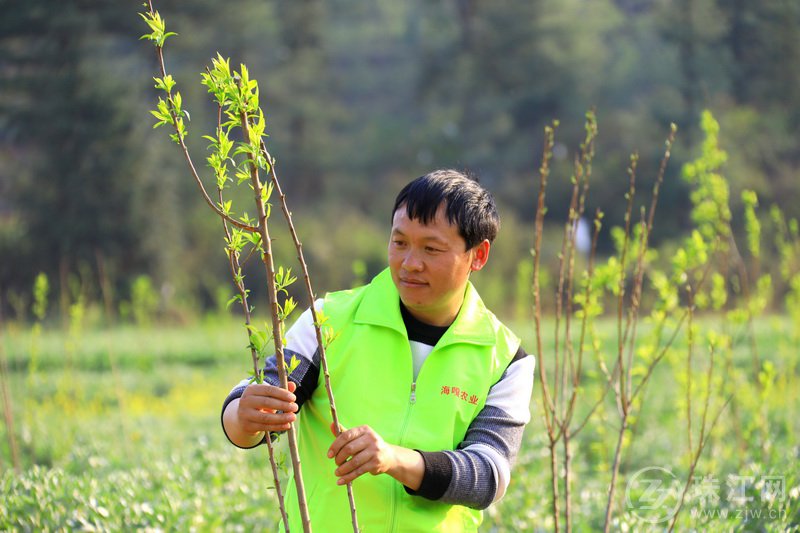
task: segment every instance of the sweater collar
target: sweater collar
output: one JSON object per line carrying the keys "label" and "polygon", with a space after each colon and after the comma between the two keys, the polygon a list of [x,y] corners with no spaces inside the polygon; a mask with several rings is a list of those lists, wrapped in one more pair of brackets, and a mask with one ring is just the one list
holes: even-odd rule
{"label": "sweater collar", "polygon": [[[390,270],[387,268],[376,276],[366,288],[364,296],[356,312],[354,319],[355,323],[369,324],[393,329],[407,337],[407,333],[400,311],[399,294],[392,280]],[[490,314],[473,285],[468,281],[462,306],[456,318],[439,341],[438,346],[457,343],[468,343],[482,345],[491,345],[495,343],[495,335],[489,318]],[[388,301],[395,304],[387,305]]]}

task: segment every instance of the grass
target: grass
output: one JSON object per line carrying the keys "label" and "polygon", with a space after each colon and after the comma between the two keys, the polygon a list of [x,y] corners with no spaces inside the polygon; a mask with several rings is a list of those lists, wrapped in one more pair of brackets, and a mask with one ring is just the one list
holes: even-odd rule
{"label": "grass", "polygon": [[[2,338],[8,358],[17,437],[24,464],[20,476],[12,471],[5,426],[0,433],[0,491],[4,503],[0,508],[0,529],[45,530],[156,528],[166,530],[232,530],[274,529],[278,508],[271,504],[271,479],[265,450],[242,452],[229,445],[220,428],[220,404],[230,389],[247,373],[249,361],[240,324],[232,319],[209,319],[190,327],[118,328],[84,331],[72,338],[59,330],[46,330],[39,338],[28,329],[8,327]],[[717,476],[724,501],[727,475],[762,477],[768,473],[785,477],[787,506],[784,519],[691,519],[689,511],[683,512],[679,527],[718,530],[782,530],[800,524],[797,495],[800,490],[800,450],[797,437],[800,433],[800,365],[797,360],[796,325],[784,317],[766,317],[757,322],[757,340],[762,358],[776,369],[764,397],[752,397],[758,389],[746,381],[735,399],[739,422],[728,407],[698,468],[698,476]],[[659,465],[685,477],[686,421],[680,406],[685,394],[676,376],[684,370],[679,358],[685,339],[680,338],[674,356],[657,369],[647,393],[649,400],[636,424],[622,469],[621,499],[628,479],[639,469]],[[485,514],[485,531],[550,530],[548,456],[537,387],[532,404],[532,415],[506,497]],[[574,516],[576,531],[589,531],[601,527],[615,430],[614,404],[610,396],[576,442]],[[588,356],[582,410],[602,391],[602,377],[592,356]],[[741,340],[732,349],[730,381],[751,368],[747,343]],[[642,525],[620,499],[616,529],[642,529]],[[613,353],[615,326],[601,321],[602,353]],[[518,327],[529,350],[534,344],[530,327]],[[696,357],[696,381],[702,380],[706,358]],[[700,321],[705,328],[719,327],[719,317],[705,317]],[[36,354],[36,370],[31,372],[31,346]],[[761,442],[762,426],[767,428],[767,441]],[[552,332],[552,324],[545,324],[544,333]]]}

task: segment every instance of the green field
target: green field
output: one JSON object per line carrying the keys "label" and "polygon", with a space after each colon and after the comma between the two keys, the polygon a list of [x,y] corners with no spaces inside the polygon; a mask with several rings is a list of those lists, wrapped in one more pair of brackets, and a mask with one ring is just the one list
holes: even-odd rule
{"label": "green field", "polygon": [[[228,443],[219,427],[220,405],[228,391],[247,371],[249,363],[243,334],[233,319],[210,319],[189,327],[116,328],[109,331],[63,331],[46,329],[42,335],[28,328],[8,326],[1,337],[9,369],[7,377],[13,406],[15,432],[23,473],[14,473],[5,424],[0,435],[0,495],[0,530],[125,530],[137,528],[172,530],[274,530],[277,512],[273,503],[266,448],[244,453]],[[719,502],[705,508],[714,514],[726,509],[730,516],[691,516],[702,507],[688,505],[681,511],[678,529],[775,531],[798,526],[800,481],[800,415],[800,374],[796,326],[786,318],[772,317],[757,321],[757,347],[766,371],[761,387],[743,378],[750,367],[750,346],[735,330],[729,358],[720,357],[715,371],[721,383],[712,396],[712,408],[733,384],[737,392],[717,423],[694,478],[717,479]],[[635,510],[626,505],[625,485],[642,467],[659,466],[684,479],[686,442],[685,389],[679,377],[685,370],[680,354],[687,339],[680,337],[672,354],[660,365],[646,391],[647,400],[625,446],[617,495],[616,529],[658,527],[637,521]],[[485,531],[551,530],[549,454],[539,406],[542,391],[535,387],[531,419],[507,496],[485,514]],[[612,395],[605,402],[574,443],[573,520],[576,531],[601,529],[617,424]],[[585,412],[602,389],[596,361],[588,360],[578,412]],[[728,476],[753,477],[743,494],[754,501],[738,506],[729,499]],[[764,476],[782,478],[785,495],[761,502]],[[601,353],[613,352],[614,326],[600,321]],[[696,355],[696,383],[703,382],[707,358]],[[522,326],[525,346],[534,351],[532,327]],[[704,328],[717,328],[720,321],[711,316],[703,321]],[[695,383],[698,405],[704,397]]]}

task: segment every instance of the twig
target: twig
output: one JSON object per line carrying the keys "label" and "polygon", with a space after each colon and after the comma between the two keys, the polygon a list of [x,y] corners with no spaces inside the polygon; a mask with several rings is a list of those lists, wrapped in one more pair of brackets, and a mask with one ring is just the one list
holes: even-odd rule
{"label": "twig", "polygon": [[[202,182],[194,165],[184,140],[183,136],[178,129],[177,124],[178,118],[174,111],[175,107],[171,93],[167,93],[167,97],[170,103],[169,110],[176,132],[176,138],[192,175],[204,199],[210,208],[219,216],[231,224],[241,229],[254,233],[259,232],[258,228],[238,221],[224,213],[211,199],[206,190]],[[155,44],[162,79],[167,77],[163,53],[163,47]],[[155,12],[152,4],[152,0],[148,0],[150,14],[154,16]]]}
{"label": "twig", "polygon": [[[297,257],[302,270],[307,294],[315,330],[324,377],[325,386],[328,397],[335,434],[337,436],[341,433],[341,429],[335,404],[334,394],[331,385],[329,372],[325,350],[326,346],[321,329],[322,324],[318,317],[315,307],[315,298],[303,252],[301,243],[296,232],[291,215],[275,171],[275,160],[267,150],[263,139],[261,145],[261,151],[268,163],[271,180],[281,202],[281,207],[297,252]],[[347,491],[351,514],[351,521],[354,533],[358,533],[359,529],[354,496],[351,482],[347,482]]]}
{"label": "twig", "polygon": [[[577,392],[581,375],[585,341],[585,336],[588,325],[589,300],[591,295],[592,287],[592,283],[594,279],[594,265],[602,215],[601,211],[597,209],[594,220],[594,231],[589,259],[585,291],[584,292],[584,305],[580,336],[578,345],[579,349],[577,367],[574,375],[572,395],[568,404],[568,409],[564,419],[571,423],[577,398]],[[572,437],[578,434],[582,426],[576,430],[569,431]],[[590,416],[605,396],[605,392],[600,400],[590,412]]]}
{"label": "twig", "polygon": [[604,533],[606,533],[610,530],[611,520],[611,511],[614,499],[616,484],[619,468],[621,453],[623,442],[624,434],[627,428],[627,413],[624,413],[618,433],[618,436],[612,470],[612,476],[609,487],[604,524]]}
{"label": "twig", "polygon": [[[171,93],[171,87],[166,87],[169,115],[176,132],[174,138],[181,148],[191,173],[207,204],[222,220],[225,233],[229,243],[231,238],[227,225],[228,223],[242,230],[260,234],[264,252],[262,256],[267,274],[268,290],[273,330],[272,336],[275,346],[278,373],[281,385],[284,389],[288,389],[288,379],[283,355],[282,336],[282,323],[278,313],[277,293],[271,247],[261,186],[258,176],[258,169],[253,159],[249,161],[249,172],[258,214],[258,227],[234,219],[222,210],[222,197],[219,189],[220,205],[215,205],[206,191],[193,163],[184,140],[184,133],[179,125],[179,118],[176,112],[177,107]],[[311,531],[301,471],[294,425],[289,426],[289,447],[294,473],[295,484],[297,489],[299,509],[305,533]],[[241,269],[234,250],[229,249],[228,254],[233,277],[241,297],[248,326],[250,321],[246,290],[237,278]],[[287,532],[289,527],[278,479],[277,466],[274,461],[274,452],[269,434],[266,436],[270,459],[284,525]],[[167,80],[163,51],[163,39],[171,34],[166,34],[155,44],[162,80]],[[241,107],[239,116],[245,141],[250,139],[246,109]],[[258,358],[252,345],[251,352],[254,364],[254,378],[259,379]],[[156,13],[153,7],[152,0],[148,0],[151,20],[156,18]],[[218,135],[221,130],[221,106],[218,110]]]}
{"label": "twig", "polygon": [[[238,252],[228,248],[227,252],[232,278],[240,296],[240,302],[245,318],[246,330],[249,334],[251,322],[251,313],[248,298],[247,291],[241,278],[241,265],[238,258]],[[265,431],[265,439],[267,444],[269,461],[273,478],[273,482],[285,532],[289,533],[289,524],[288,517],[285,507],[285,500],[280,481],[278,466],[275,459],[275,452],[270,433]],[[259,382],[260,372],[258,361],[258,354],[255,347],[251,342],[250,347],[254,370],[254,378]],[[226,242],[230,243],[232,238],[226,219],[221,219]],[[222,107],[218,105],[218,118],[217,127],[218,135],[221,130],[221,119]],[[220,205],[223,205],[222,189],[218,187],[218,196]],[[248,259],[259,246],[254,245],[250,252]]]}
{"label": "twig", "polygon": [[696,467],[703,452],[711,432],[718,422],[719,418],[733,398],[733,394],[724,402],[709,428],[709,433],[705,439],[701,439],[698,445],[697,451],[693,460],[690,466],[689,473],[680,498],[678,506],[675,511],[667,533],[673,532],[679,514],[682,509],[685,502],[686,495],[691,484]]}
{"label": "twig", "polygon": [[542,390],[545,420],[548,432],[552,432],[554,406],[549,393],[544,366],[541,327],[541,300],[539,282],[541,247],[545,209],[545,192],[550,171],[549,162],[552,157],[552,153],[554,142],[554,133],[557,123],[552,127],[546,127],[542,163],[540,167],[540,185],[538,194],[534,236],[534,263],[533,282],[534,304],[534,318],[536,334],[537,352],[537,363]]}
{"label": "twig", "polygon": [[541,328],[541,299],[539,281],[541,246],[545,208],[545,193],[550,170],[549,163],[552,156],[554,141],[554,131],[558,124],[554,121],[553,126],[545,126],[545,134],[542,161],[539,171],[540,177],[540,185],[537,200],[537,208],[535,220],[533,289],[534,297],[534,318],[537,348],[537,363],[542,391],[543,407],[543,414],[549,440],[551,476],[552,509],[554,521],[554,531],[559,532],[559,508],[556,445],[554,427],[556,412],[548,388],[546,373],[544,367]]}
{"label": "twig", "polygon": [[620,252],[620,270],[618,290],[617,324],[618,340],[617,360],[614,369],[611,374],[615,387],[615,396],[621,420],[612,468],[612,476],[608,492],[604,524],[604,533],[609,531],[611,519],[611,511],[614,497],[624,435],[627,425],[630,403],[626,393],[627,388],[626,381],[627,375],[623,359],[623,355],[630,323],[630,313],[623,334],[623,316],[626,274],[626,264],[630,232],[630,226],[635,190],[636,169],[638,164],[638,154],[632,154],[630,160],[630,164],[628,169],[629,179],[629,187],[626,197],[627,203],[626,208],[623,246]]}
{"label": "twig", "polygon": [[[567,307],[565,321],[565,354],[567,361],[562,363],[562,397],[566,390],[566,364],[569,363],[570,383],[570,397],[566,404],[562,401],[562,419],[559,425],[563,434],[564,456],[564,474],[565,526],[567,533],[572,532],[572,506],[571,501],[572,461],[570,424],[580,381],[580,361],[576,370],[574,358],[574,345],[572,341],[571,326],[573,312],[576,241],[579,222],[584,214],[586,199],[588,192],[592,158],[594,154],[593,141],[597,130],[593,111],[587,114],[586,130],[587,134],[580,151],[580,158],[575,160],[575,187],[582,185],[578,199],[577,210],[571,210],[571,226],[569,236],[568,282],[567,287]],[[582,354],[587,320],[586,305],[590,296],[593,270],[593,260],[599,228],[599,212],[595,219],[595,230],[590,257],[589,275],[587,276],[584,306],[584,314],[581,330],[579,350]]]}
{"label": "twig", "polygon": [[571,470],[572,454],[570,444],[570,434],[568,428],[565,427],[563,438],[564,458],[564,495],[565,509],[564,513],[565,517],[565,530],[569,533],[572,531],[572,521],[571,488],[572,468]]}
{"label": "twig", "polygon": [[[631,306],[628,313],[629,323],[626,329],[626,335],[628,339],[627,367],[625,372],[626,396],[630,399],[631,393],[631,387],[632,379],[631,374],[633,366],[633,355],[636,341],[644,273],[644,261],[648,246],[648,237],[646,224],[644,220],[644,208],[642,208],[640,228],[641,229],[640,250],[637,259],[633,290],[631,296]],[[627,331],[631,332],[628,337]]]}
{"label": "twig", "polygon": [[[555,367],[554,372],[554,395],[556,399],[556,412],[560,402],[562,410],[564,403],[564,394],[566,370],[566,356],[561,354],[559,350],[560,328],[560,323],[563,310],[564,288],[566,274],[565,272],[571,252],[570,241],[572,222],[577,209],[579,189],[577,181],[574,181],[569,207],[568,219],[565,225],[561,251],[559,255],[559,275],[555,298],[554,352]],[[568,339],[565,339],[565,353]]]}
{"label": "twig", "polygon": [[[288,390],[288,378],[286,370],[282,335],[283,325],[279,314],[278,301],[271,243],[265,207],[262,197],[262,185],[259,179],[257,166],[254,160],[256,153],[248,163],[258,218],[258,229],[261,236],[263,252],[262,257],[266,272],[268,292],[272,325],[272,334],[275,350],[276,364],[281,387]],[[305,533],[311,532],[311,525],[301,471],[301,461],[299,456],[295,426],[291,424],[288,431],[290,458],[292,462],[295,484],[297,491],[299,511]],[[244,139],[250,140],[250,130],[247,113],[243,108],[240,113],[240,122]]]}
{"label": "twig", "polygon": [[[639,311],[644,275],[644,262],[662,182],[667,163],[671,155],[671,149],[677,129],[675,125],[671,124],[665,151],[653,189],[649,217],[645,222],[645,210],[642,210],[640,245],[635,272],[634,283],[624,334],[622,331],[622,309],[624,300],[625,264],[630,227],[633,198],[635,191],[635,173],[639,155],[632,155],[629,169],[630,181],[625,219],[625,237],[622,253],[618,308],[618,353],[617,361],[618,367],[612,375],[619,371],[618,387],[615,392],[622,419],[612,469],[612,480],[609,488],[604,527],[605,532],[609,531],[611,520],[611,512],[620,462],[624,433],[628,426],[628,418],[636,395],[649,377],[655,365],[651,364],[646,375],[634,393],[632,389],[632,377],[633,355],[637,333]],[[628,344],[627,369],[623,362],[623,350]],[[656,361],[661,359],[672,342],[671,340]]]}
{"label": "twig", "polygon": [[[571,340],[571,326],[575,253],[575,242],[578,220],[580,216],[578,205],[580,201],[579,173],[583,173],[577,170],[575,179],[568,218],[565,228],[564,242],[561,255],[566,254],[562,259],[562,265],[560,269],[556,319],[556,345],[558,341],[558,324],[561,314],[561,302],[562,296],[566,302],[566,310],[564,318],[564,352],[561,356],[561,383],[559,392],[562,414],[566,411],[565,395],[567,386],[567,363],[570,363],[570,373],[574,375],[573,348]],[[562,294],[564,282],[566,278],[566,294]],[[580,166],[576,158],[575,166],[579,168]],[[560,355],[556,349],[556,361]],[[564,265],[566,269],[566,277],[564,271]]]}
{"label": "twig", "polygon": [[620,266],[619,289],[617,313],[618,351],[617,363],[612,376],[616,376],[620,371],[616,396],[621,415],[626,408],[624,376],[623,372],[623,354],[625,343],[622,329],[626,276],[626,264],[630,230],[630,226],[635,190],[636,171],[638,163],[638,154],[632,154],[630,160],[630,165],[628,169],[629,179],[629,188],[626,194],[627,205],[626,205],[624,237],[623,245],[620,254]]}

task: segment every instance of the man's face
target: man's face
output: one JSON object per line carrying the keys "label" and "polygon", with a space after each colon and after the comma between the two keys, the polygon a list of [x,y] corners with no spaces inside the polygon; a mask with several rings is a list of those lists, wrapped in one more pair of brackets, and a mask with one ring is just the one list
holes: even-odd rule
{"label": "man's face", "polygon": [[393,280],[398,290],[403,303],[413,316],[426,323],[445,326],[453,322],[461,306],[469,273],[482,267],[488,257],[489,242],[485,241],[470,250],[466,250],[466,243],[459,233],[457,227],[449,222],[441,205],[437,211],[435,219],[427,225],[408,217],[405,206],[401,206],[394,214],[388,252],[388,260]]}

